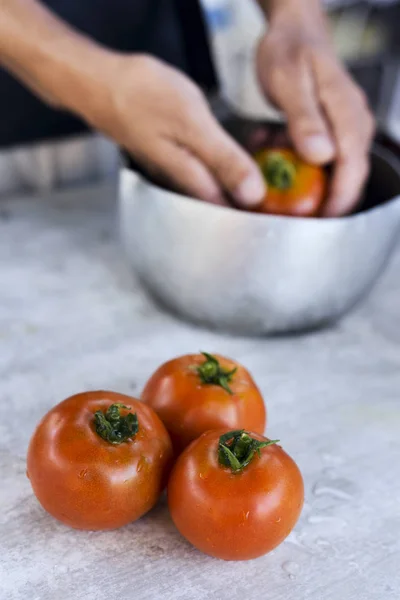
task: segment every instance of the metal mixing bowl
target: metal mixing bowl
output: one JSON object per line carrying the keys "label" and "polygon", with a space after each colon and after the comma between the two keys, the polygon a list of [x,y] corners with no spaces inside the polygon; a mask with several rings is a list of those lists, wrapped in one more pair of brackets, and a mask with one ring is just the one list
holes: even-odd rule
{"label": "metal mixing bowl", "polygon": [[294,218],[254,214],[207,204],[157,187],[131,170],[123,169],[120,181],[120,231],[128,257],[145,286],[158,300],[178,314],[211,327],[249,334],[266,334],[306,330],[322,326],[338,319],[353,307],[368,291],[382,272],[396,242],[400,228],[400,165],[390,152],[378,147],[372,152],[372,173],[363,205],[357,214],[338,219],[316,219]]}

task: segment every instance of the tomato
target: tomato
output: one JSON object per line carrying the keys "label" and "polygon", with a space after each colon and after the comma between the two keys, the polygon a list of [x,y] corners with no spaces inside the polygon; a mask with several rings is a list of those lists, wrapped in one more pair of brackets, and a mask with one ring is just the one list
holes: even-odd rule
{"label": "tomato", "polygon": [[317,215],[325,198],[327,185],[326,173],[322,167],[306,163],[293,151],[289,149],[265,149],[255,155],[255,160],[261,168],[268,186],[267,193],[258,211],[264,213],[308,217]]}
{"label": "tomato", "polygon": [[63,401],[47,413],[37,427],[29,445],[27,461],[27,472],[34,492],[41,505],[53,516],[64,523],[77,529],[100,530],[117,528],[137,519],[153,507],[166,484],[172,458],[172,446],[165,427],[151,408],[128,396],[106,391],[96,391],[78,394]]}
{"label": "tomato", "polygon": [[142,394],[142,400],[154,409],[166,426],[170,434],[174,448],[177,453],[184,449],[188,444],[207,430],[221,428],[246,428],[263,434],[266,423],[266,410],[262,396],[250,374],[241,364],[227,358],[203,353],[182,356],[165,363],[155,372],[147,383]]}
{"label": "tomato", "polygon": [[296,464],[280,446],[260,435],[241,431],[227,432],[219,430],[207,432],[189,446],[179,457],[171,474],[168,486],[168,500],[171,516],[180,533],[198,549],[211,556],[227,560],[247,560],[256,558],[272,550],[286,538],[298,520],[304,500],[304,488],[301,474]]}

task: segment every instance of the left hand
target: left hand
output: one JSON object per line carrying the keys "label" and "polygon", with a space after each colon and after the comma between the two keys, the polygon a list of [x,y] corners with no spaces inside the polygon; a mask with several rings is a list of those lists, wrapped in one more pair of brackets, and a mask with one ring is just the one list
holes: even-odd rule
{"label": "left hand", "polygon": [[[297,151],[307,160],[316,164],[325,164],[335,160],[335,169],[329,196],[324,208],[324,216],[339,216],[348,213],[356,206],[369,171],[368,155],[375,128],[374,121],[363,92],[353,81],[335,55],[321,7],[303,14],[299,11],[281,10],[277,15],[271,14],[269,30],[261,40],[257,55],[257,71],[263,92],[286,114],[290,136]],[[304,2],[305,8],[310,3]]]}

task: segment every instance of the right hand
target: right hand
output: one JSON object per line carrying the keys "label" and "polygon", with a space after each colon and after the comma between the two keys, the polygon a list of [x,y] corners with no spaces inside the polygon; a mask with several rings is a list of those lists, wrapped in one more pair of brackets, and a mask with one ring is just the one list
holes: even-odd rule
{"label": "right hand", "polygon": [[226,204],[226,193],[239,207],[250,208],[260,203],[266,192],[265,183],[259,170],[252,158],[224,131],[212,114],[205,98],[200,90],[193,82],[180,72],[155,59],[145,55],[113,55],[110,61],[103,65],[102,75],[96,82],[95,97],[85,99],[83,115],[90,124],[110,137],[127,150],[153,177],[170,182],[178,191],[211,203]]}

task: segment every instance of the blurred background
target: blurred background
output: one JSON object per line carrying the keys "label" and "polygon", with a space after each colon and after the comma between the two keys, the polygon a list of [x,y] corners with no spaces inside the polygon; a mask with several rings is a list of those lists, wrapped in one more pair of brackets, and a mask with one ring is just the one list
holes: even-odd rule
{"label": "blurred background", "polygon": [[[400,20],[400,0],[371,0],[367,1],[341,0],[325,0],[335,45],[338,53],[367,94],[378,121],[379,129],[400,145],[400,38],[398,31]],[[0,195],[28,191],[42,191],[79,185],[101,179],[113,178],[117,174],[119,159],[118,151],[112,143],[98,135],[91,135],[54,143],[0,152]],[[273,120],[282,120],[282,116],[264,101],[258,89],[253,70],[253,59],[254,47],[265,25],[255,4],[241,0],[202,0],[210,29],[215,58],[220,75],[222,92],[229,101],[241,112]]]}

